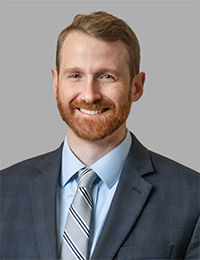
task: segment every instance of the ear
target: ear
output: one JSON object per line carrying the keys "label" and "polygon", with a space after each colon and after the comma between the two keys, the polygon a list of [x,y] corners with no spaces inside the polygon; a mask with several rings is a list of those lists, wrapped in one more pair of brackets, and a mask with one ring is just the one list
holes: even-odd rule
{"label": "ear", "polygon": [[52,69],[51,72],[52,72],[53,84],[53,88],[55,97],[57,97],[58,83],[58,74],[56,69]]}
{"label": "ear", "polygon": [[141,97],[143,93],[143,88],[145,80],[145,73],[143,72],[139,72],[141,73],[137,74],[133,80],[132,85],[132,102],[134,102],[138,101]]}

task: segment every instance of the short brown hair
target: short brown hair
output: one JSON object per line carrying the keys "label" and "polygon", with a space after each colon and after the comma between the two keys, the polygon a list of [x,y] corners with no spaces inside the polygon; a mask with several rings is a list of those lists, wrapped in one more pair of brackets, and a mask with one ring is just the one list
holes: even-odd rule
{"label": "short brown hair", "polygon": [[132,30],[127,24],[127,23],[120,19],[112,15],[102,11],[98,12],[94,12],[88,15],[77,14],[74,18],[72,24],[65,28],[60,34],[58,38],[57,44],[56,61],[56,65],[58,73],[59,74],[60,59],[59,54],[63,44],[68,34],[72,31],[78,30],[83,32],[91,36],[102,39],[106,41],[115,41],[120,40],[124,43],[127,48],[129,55],[129,59],[130,75],[132,80],[135,75],[139,73],[140,59],[140,48],[138,40],[135,34]]}

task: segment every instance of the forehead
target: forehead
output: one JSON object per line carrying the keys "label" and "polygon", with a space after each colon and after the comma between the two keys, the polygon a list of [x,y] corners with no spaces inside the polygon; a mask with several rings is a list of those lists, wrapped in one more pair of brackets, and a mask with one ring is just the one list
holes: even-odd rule
{"label": "forehead", "polygon": [[78,60],[80,62],[81,59],[87,60],[89,62],[94,61],[92,62],[98,61],[98,62],[102,61],[109,63],[117,62],[118,63],[128,63],[128,52],[126,47],[124,43],[120,40],[114,42],[102,40],[103,39],[93,37],[80,31],[71,31],[67,36],[64,42],[60,52],[60,60],[61,64],[70,62],[72,63]]}

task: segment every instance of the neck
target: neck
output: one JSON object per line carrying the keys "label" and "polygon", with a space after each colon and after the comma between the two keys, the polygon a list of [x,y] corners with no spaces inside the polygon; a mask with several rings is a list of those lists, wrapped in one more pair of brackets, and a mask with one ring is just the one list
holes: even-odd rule
{"label": "neck", "polygon": [[89,167],[101,158],[112,150],[118,145],[122,142],[126,135],[126,127],[124,124],[111,135],[101,140],[94,141],[90,141],[79,138],[69,127],[67,135],[69,147],[79,160],[84,164]]}

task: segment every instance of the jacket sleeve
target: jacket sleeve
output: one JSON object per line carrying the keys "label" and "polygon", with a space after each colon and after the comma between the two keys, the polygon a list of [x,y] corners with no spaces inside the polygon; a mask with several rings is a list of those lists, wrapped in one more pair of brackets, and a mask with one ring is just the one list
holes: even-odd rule
{"label": "jacket sleeve", "polygon": [[199,260],[200,258],[200,217],[199,217],[197,222],[192,236],[189,244],[187,248],[186,253],[184,259],[197,260]]}

